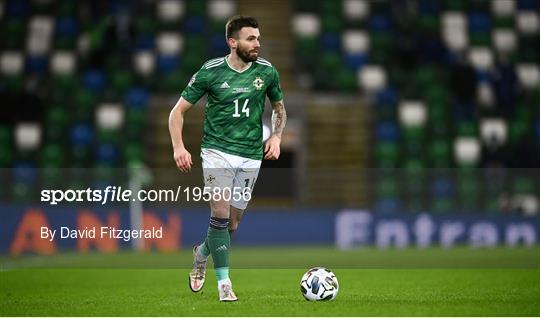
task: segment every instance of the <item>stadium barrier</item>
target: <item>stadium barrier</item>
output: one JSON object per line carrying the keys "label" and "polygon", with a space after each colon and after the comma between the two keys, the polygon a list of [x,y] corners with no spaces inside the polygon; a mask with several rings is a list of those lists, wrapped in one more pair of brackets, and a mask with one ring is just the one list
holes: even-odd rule
{"label": "stadium barrier", "polygon": [[[393,247],[426,247],[432,245],[447,247],[458,245],[469,245],[474,247],[504,245],[510,247],[521,245],[532,246],[537,244],[540,231],[540,217],[528,217],[504,215],[488,216],[465,214],[443,216],[426,213],[411,215],[404,214],[389,216],[378,215],[363,211],[302,210],[291,213],[284,211],[260,210],[249,210],[241,223],[240,229],[234,236],[234,245],[334,245],[343,249],[362,246]],[[77,251],[82,252],[95,251],[112,253],[135,246],[129,242],[138,238],[144,242],[143,249],[167,252],[188,248],[203,239],[208,223],[208,211],[203,209],[177,210],[156,209],[143,211],[142,229],[133,228],[128,208],[108,209],[71,209],[63,207],[38,208],[34,207],[0,205],[0,253],[16,256],[28,253],[47,255],[63,251]]]}

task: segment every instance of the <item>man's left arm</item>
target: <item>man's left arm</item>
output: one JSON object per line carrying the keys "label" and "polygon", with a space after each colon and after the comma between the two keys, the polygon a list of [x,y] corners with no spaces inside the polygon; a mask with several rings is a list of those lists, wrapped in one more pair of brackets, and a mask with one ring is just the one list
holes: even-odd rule
{"label": "man's left arm", "polygon": [[267,160],[278,160],[280,153],[280,146],[282,133],[286,124],[287,116],[283,100],[279,100],[281,101],[272,102],[272,106],[273,110],[271,119],[272,123],[272,134],[268,140],[266,141],[265,150],[264,149],[265,154],[264,158]]}

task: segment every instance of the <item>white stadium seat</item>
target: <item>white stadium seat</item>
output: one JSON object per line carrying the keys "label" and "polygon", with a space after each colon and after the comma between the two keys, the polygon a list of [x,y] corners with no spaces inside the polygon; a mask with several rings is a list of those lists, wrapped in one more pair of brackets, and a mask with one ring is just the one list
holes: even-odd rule
{"label": "white stadium seat", "polygon": [[320,31],[320,18],[316,14],[306,13],[301,13],[295,15],[293,19],[293,29],[296,36],[303,37],[314,37],[318,35]]}
{"label": "white stadium seat", "polygon": [[90,40],[89,35],[85,33],[81,33],[78,38],[77,41],[77,51],[80,55],[84,56],[89,52],[90,46]]}
{"label": "white stadium seat", "polygon": [[442,21],[442,28],[448,28],[454,30],[459,29],[466,30],[467,28],[467,21],[466,17],[463,13],[459,12],[452,11],[448,11],[444,13],[443,12]]}
{"label": "white stadium seat", "polygon": [[480,157],[481,152],[481,148],[478,139],[471,137],[457,137],[454,142],[454,156],[457,162],[464,164],[474,164],[478,162]]}
{"label": "white stadium seat", "polygon": [[496,16],[509,16],[514,14],[516,8],[515,3],[516,5],[516,0],[492,0],[491,3],[491,7],[492,13]]}
{"label": "white stadium seat", "polygon": [[30,122],[19,122],[15,127],[15,144],[18,150],[25,151],[29,151],[36,150],[40,145],[42,137],[42,131],[40,123]]}
{"label": "white stadium seat", "polygon": [[157,5],[157,13],[159,20],[166,22],[174,22],[178,21],[182,18],[184,14],[185,8],[184,2],[180,0],[160,0]]}
{"label": "white stadium seat", "polygon": [[369,15],[369,2],[365,0],[344,0],[342,10],[343,8],[343,16],[350,20],[358,20],[363,19]]}
{"label": "white stadium seat", "polygon": [[493,106],[495,99],[494,93],[491,85],[487,83],[483,82],[479,82],[477,86],[476,94],[476,98],[479,105],[489,107]]}
{"label": "white stadium seat", "polygon": [[505,53],[511,52],[515,50],[517,46],[517,39],[516,35],[512,29],[495,29],[492,33],[492,39],[495,47],[498,52]]}
{"label": "white stadium seat", "polygon": [[75,70],[76,66],[76,60],[74,52],[64,51],[56,51],[51,58],[51,69],[52,73],[62,75],[68,74],[72,74]]}
{"label": "white stadium seat", "polygon": [[358,82],[361,88],[369,92],[373,92],[381,89],[386,86],[387,78],[385,69],[383,67],[376,65],[366,65],[358,70],[357,74]]}
{"label": "white stadium seat", "polygon": [[29,27],[27,36],[26,41],[27,50],[30,55],[44,55],[48,53],[50,49],[51,43],[52,34],[54,29],[54,18],[47,16],[34,16],[29,23]]}
{"label": "white stadium seat", "polygon": [[507,125],[505,120],[498,118],[487,118],[481,120],[480,125],[480,132],[482,140],[484,144],[492,144],[494,143],[500,145],[505,143],[507,139]]}
{"label": "white stadium seat", "polygon": [[364,53],[369,50],[370,44],[370,40],[369,36],[366,31],[358,30],[348,30],[343,33],[342,38],[343,48],[345,52],[351,54],[360,53]]}
{"label": "white stadium seat", "polygon": [[443,40],[447,47],[454,51],[461,51],[467,48],[469,43],[469,39],[467,30],[457,29],[453,30],[450,28],[444,28],[443,31]]}
{"label": "white stadium seat", "polygon": [[409,100],[411,101],[402,101],[399,106],[399,115],[400,123],[404,126],[411,127],[415,127],[422,126],[426,123],[427,117],[427,110],[425,104],[421,101],[415,101]]}
{"label": "white stadium seat", "polygon": [[467,20],[464,14],[457,12],[450,11],[444,13],[441,20],[442,33],[442,37],[444,42],[450,50],[458,51],[462,51],[468,47],[469,39],[467,27]]}
{"label": "white stadium seat", "polygon": [[141,75],[145,76],[149,75],[153,73],[155,68],[155,57],[152,51],[140,51],[134,54],[134,66],[137,73]]}
{"label": "white stadium seat", "polygon": [[157,37],[157,48],[159,53],[167,55],[175,55],[181,53],[183,49],[183,39],[180,34],[181,33],[175,32],[161,32]]}
{"label": "white stadium seat", "polygon": [[236,12],[236,2],[232,0],[211,0],[208,4],[208,13],[211,19],[216,20],[225,20],[233,16]]}
{"label": "white stadium seat", "polygon": [[470,48],[468,57],[471,64],[475,69],[486,71],[493,67],[494,63],[494,57],[492,51],[487,47],[474,47]]}
{"label": "white stadium seat", "polygon": [[11,75],[15,75],[19,74],[23,71],[24,67],[24,58],[22,53],[15,51],[6,51],[1,54],[0,59],[0,70],[2,74]]}
{"label": "white stadium seat", "polygon": [[120,129],[124,121],[124,110],[121,104],[109,103],[103,103],[98,106],[96,113],[96,122],[99,129],[111,130],[115,130]]}
{"label": "white stadium seat", "polygon": [[523,87],[527,89],[533,89],[537,88],[540,83],[540,70],[538,64],[532,63],[521,63],[516,66],[516,72],[518,76],[520,82]]}
{"label": "white stadium seat", "polygon": [[540,24],[539,17],[537,13],[533,11],[520,11],[517,15],[517,27],[519,31],[523,34],[529,35],[538,33],[540,28]]}

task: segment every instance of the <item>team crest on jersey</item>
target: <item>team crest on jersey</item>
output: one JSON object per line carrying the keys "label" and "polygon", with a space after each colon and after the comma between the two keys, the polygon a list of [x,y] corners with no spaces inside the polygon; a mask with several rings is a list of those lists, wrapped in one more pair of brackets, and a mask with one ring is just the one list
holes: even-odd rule
{"label": "team crest on jersey", "polygon": [[253,81],[253,85],[257,90],[261,90],[264,84],[264,81],[259,77],[255,77],[257,78]]}

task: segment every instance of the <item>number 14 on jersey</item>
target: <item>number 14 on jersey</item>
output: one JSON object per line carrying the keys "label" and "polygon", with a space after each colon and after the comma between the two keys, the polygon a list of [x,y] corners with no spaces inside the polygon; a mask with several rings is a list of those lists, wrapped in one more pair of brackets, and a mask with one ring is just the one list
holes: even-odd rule
{"label": "number 14 on jersey", "polygon": [[239,101],[238,99],[234,100],[234,104],[235,110],[232,116],[236,118],[241,117],[241,113],[245,113],[245,117],[249,117],[250,115],[250,111],[248,105],[249,99],[247,99],[244,101],[240,114],[239,107]]}

